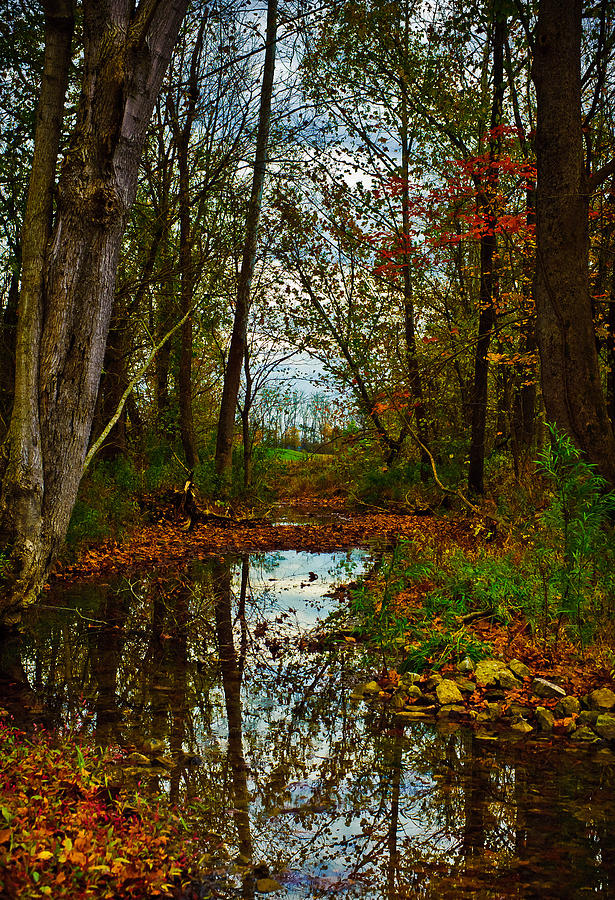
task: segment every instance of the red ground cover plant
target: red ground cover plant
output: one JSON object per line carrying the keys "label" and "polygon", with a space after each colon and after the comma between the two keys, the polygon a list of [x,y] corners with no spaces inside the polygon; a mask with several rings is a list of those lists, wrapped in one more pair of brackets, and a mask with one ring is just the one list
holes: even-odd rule
{"label": "red ground cover plant", "polygon": [[119,898],[181,895],[181,883],[190,880],[189,850],[190,839],[181,820],[162,798],[146,798],[135,791],[112,788],[105,773],[113,759],[92,747],[78,745],[72,736],[53,736],[41,729],[28,735],[6,723],[0,721],[0,896],[4,898]]}

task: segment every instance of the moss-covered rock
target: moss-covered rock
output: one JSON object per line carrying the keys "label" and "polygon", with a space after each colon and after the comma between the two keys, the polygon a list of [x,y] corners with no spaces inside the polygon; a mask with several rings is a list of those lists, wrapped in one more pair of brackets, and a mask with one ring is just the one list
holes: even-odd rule
{"label": "moss-covered rock", "polygon": [[484,686],[495,686],[498,682],[498,676],[501,670],[507,667],[503,661],[495,659],[486,659],[478,663],[475,674],[477,684]]}
{"label": "moss-covered rock", "polygon": [[548,733],[552,731],[555,723],[555,718],[551,710],[544,707],[537,707],[535,712],[536,716],[536,720],[540,731]]}
{"label": "moss-covered rock", "polygon": [[595,731],[603,738],[610,741],[615,741],[615,717],[607,714],[600,714],[598,717],[594,726]]}
{"label": "moss-covered rock", "polygon": [[436,693],[438,700],[441,705],[456,704],[463,702],[463,696],[459,688],[455,682],[449,679],[443,679],[436,687]]}
{"label": "moss-covered rock", "polygon": [[591,692],[589,695],[589,704],[592,710],[608,711],[615,707],[615,692],[608,688],[601,688]]}
{"label": "moss-covered rock", "polygon": [[535,696],[544,699],[561,699],[566,696],[565,690],[556,684],[543,678],[535,678],[532,683],[532,691]]}
{"label": "moss-covered rock", "polygon": [[580,703],[579,699],[573,696],[568,695],[559,700],[554,709],[555,718],[565,718],[570,716],[579,714],[580,710]]}

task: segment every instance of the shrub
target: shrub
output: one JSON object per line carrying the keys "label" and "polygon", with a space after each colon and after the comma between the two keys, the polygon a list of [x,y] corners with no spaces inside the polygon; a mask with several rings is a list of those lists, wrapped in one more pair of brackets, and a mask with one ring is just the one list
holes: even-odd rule
{"label": "shrub", "polygon": [[586,641],[594,632],[606,602],[612,614],[613,565],[615,558],[612,522],[615,511],[615,492],[611,491],[594,466],[586,461],[568,436],[557,431],[556,426],[548,426],[552,442],[539,456],[538,467],[551,482],[553,494],[549,505],[541,517],[541,527],[533,550],[537,575],[542,584],[544,629],[552,619],[556,624],[556,639],[563,620],[570,622],[581,642]]}

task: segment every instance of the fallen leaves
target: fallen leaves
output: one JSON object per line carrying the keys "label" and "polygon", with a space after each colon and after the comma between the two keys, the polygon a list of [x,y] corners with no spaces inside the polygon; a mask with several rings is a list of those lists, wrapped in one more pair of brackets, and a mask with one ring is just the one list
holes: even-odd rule
{"label": "fallen leaves", "polygon": [[198,525],[188,533],[177,522],[165,521],[134,531],[124,542],[108,541],[86,550],[75,564],[60,566],[53,577],[60,579],[99,577],[104,573],[125,573],[147,567],[175,564],[214,553],[289,550],[313,552],[330,552],[355,548],[384,547],[395,543],[400,539],[411,539],[431,532],[437,542],[466,542],[470,540],[467,523],[435,518],[380,512],[373,514],[340,512],[325,508],[329,521],[300,524],[268,522],[261,520],[231,522],[223,524],[212,522]]}
{"label": "fallen leaves", "polygon": [[111,791],[107,785],[105,761],[92,747],[76,747],[72,737],[54,736],[40,730],[31,736],[0,722],[0,810],[8,826],[0,831],[0,895],[7,898],[96,896],[102,898],[121,898],[169,895],[177,878],[190,872],[186,857],[190,841],[180,820],[162,798],[145,796],[124,790]]}

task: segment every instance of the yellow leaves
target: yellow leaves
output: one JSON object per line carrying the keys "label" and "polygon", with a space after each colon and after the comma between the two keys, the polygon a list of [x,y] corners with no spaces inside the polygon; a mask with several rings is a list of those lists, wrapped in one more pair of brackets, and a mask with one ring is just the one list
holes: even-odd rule
{"label": "yellow leaves", "polygon": [[72,863],[77,866],[81,868],[85,867],[87,862],[87,858],[85,854],[78,850],[73,849],[66,857],[67,861]]}
{"label": "yellow leaves", "polygon": [[54,854],[50,851],[46,850],[43,850],[37,854],[37,859],[44,861],[48,860],[53,857]]}
{"label": "yellow leaves", "polygon": [[117,875],[121,873],[126,865],[129,865],[129,860],[123,857],[116,857],[113,862],[111,868],[111,872],[113,875]]}

